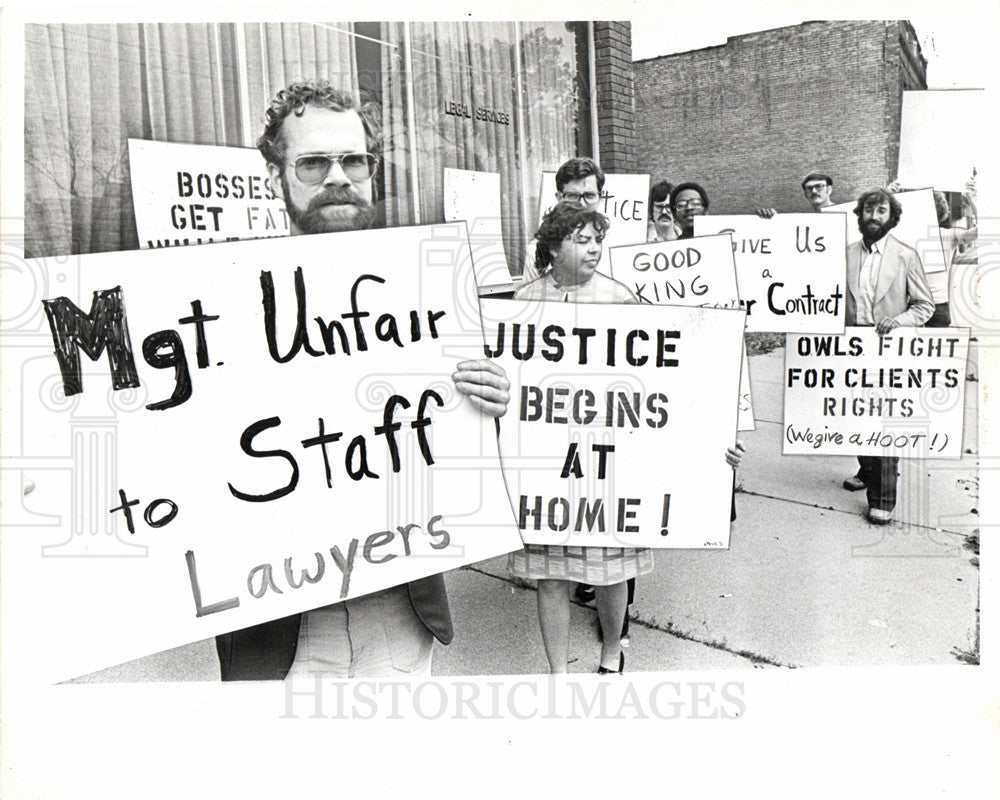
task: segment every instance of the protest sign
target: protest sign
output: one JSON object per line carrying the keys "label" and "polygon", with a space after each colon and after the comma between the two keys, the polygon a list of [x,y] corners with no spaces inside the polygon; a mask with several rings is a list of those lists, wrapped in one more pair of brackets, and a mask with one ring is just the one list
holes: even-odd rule
{"label": "protest sign", "polygon": [[[920,257],[925,273],[942,271],[947,268],[948,261],[942,244],[932,189],[921,189],[897,193],[893,196],[899,201],[902,211],[898,224],[890,230],[890,235],[899,241],[915,249]],[[847,241],[848,245],[861,241],[861,233],[858,224],[858,218],[853,212],[856,206],[856,201],[823,208],[824,212],[843,213],[847,221]]]}
{"label": "protest sign", "polygon": [[[609,250],[612,277],[628,286],[643,303],[720,308],[739,308],[732,239],[729,233],[683,240],[615,247]],[[749,367],[744,348],[741,371],[738,430],[755,430],[749,375]]]}
{"label": "protest sign", "polygon": [[529,543],[596,547],[727,548],[733,475],[724,453],[734,443],[740,359],[745,314],[740,310],[688,308],[668,306],[557,303],[481,300],[487,355],[503,366],[512,384],[510,410],[500,423],[500,447],[506,484],[522,536]]}
{"label": "protest sign", "polygon": [[510,273],[503,243],[501,223],[500,178],[499,173],[492,173],[444,168],[444,218],[446,222],[465,221],[467,225],[476,283],[480,287],[512,283],[513,279]]}
{"label": "protest sign", "polygon": [[[645,242],[648,218],[649,175],[606,174],[606,181],[595,209],[607,217],[611,224],[604,238],[604,252],[597,269],[607,275],[609,271],[607,251],[609,247]],[[542,176],[538,220],[540,224],[545,213],[557,204],[555,173],[545,171]]]}
{"label": "protest sign", "polygon": [[721,233],[732,233],[739,296],[747,311],[747,331],[752,332],[804,332],[827,333],[842,332],[844,327],[845,255],[845,235],[843,219],[812,214],[780,214],[768,220],[754,215],[716,215],[695,217],[695,232],[698,236]]}
{"label": "protest sign", "polygon": [[281,236],[289,235],[289,225],[284,203],[276,197],[264,160],[257,149],[159,142],[128,139],[129,165],[136,226],[141,249]]}
{"label": "protest sign", "polygon": [[989,116],[984,101],[984,92],[979,89],[957,90],[916,90],[903,92],[901,113],[899,158],[897,178],[901,185],[909,187],[930,186],[940,191],[963,192],[977,165],[982,168],[983,138],[988,128],[981,123]]}
{"label": "protest sign", "polygon": [[905,458],[961,458],[964,410],[965,370],[970,329],[896,328],[882,337],[871,327],[848,327],[842,336],[789,336],[786,345],[783,454],[890,456]]}
{"label": "protest sign", "polygon": [[[24,380],[21,429],[35,450],[65,455],[64,491],[39,490],[44,511],[60,520],[57,529],[11,544],[9,566],[34,577],[13,600],[35,609],[31,619],[54,649],[37,657],[59,679],[219,633],[361,595],[520,548],[499,467],[494,421],[476,411],[450,380],[456,359],[445,351],[472,345],[481,352],[481,328],[457,312],[454,298],[455,264],[469,264],[463,225],[453,224],[242,242],[207,247],[101,254],[80,258],[82,285],[74,296],[43,299],[53,338],[47,352],[18,351],[12,367]],[[55,259],[33,262],[43,275],[59,268]],[[456,241],[451,265],[439,258],[447,241]],[[434,237],[436,228],[453,229],[451,236]],[[434,240],[433,264],[426,245]]]}

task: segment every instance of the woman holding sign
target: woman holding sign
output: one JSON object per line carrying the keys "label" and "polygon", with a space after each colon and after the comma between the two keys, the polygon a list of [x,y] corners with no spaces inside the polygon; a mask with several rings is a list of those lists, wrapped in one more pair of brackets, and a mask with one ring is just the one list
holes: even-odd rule
{"label": "woman holding sign", "polygon": [[[510,556],[510,571],[518,577],[538,580],[537,602],[540,627],[551,674],[566,673],[569,649],[570,590],[574,581],[594,585],[601,630],[609,633],[603,637],[599,673],[621,673],[624,669],[624,656],[618,634],[622,629],[626,608],[628,579],[653,571],[652,552],[647,548],[610,548],[558,546],[529,544]],[[581,208],[577,203],[561,202],[546,214],[536,234],[536,268],[541,276],[515,292],[515,299],[556,302],[608,303],[638,303],[636,296],[624,285],[596,271],[602,252],[604,235],[609,226],[608,219],[595,210]],[[729,462],[735,466],[739,463],[739,451],[730,450]]]}
{"label": "woman holding sign", "polygon": [[[566,673],[569,646],[570,590],[574,581],[594,585],[601,630],[617,634],[622,628],[626,608],[628,580],[653,569],[652,552],[646,548],[609,548],[530,545],[510,556],[510,571],[518,577],[536,579],[539,622],[551,673]],[[638,299],[626,286],[596,271],[603,249],[603,240],[610,223],[602,213],[569,202],[560,202],[546,214],[536,234],[535,266],[540,277],[516,290],[514,299],[593,303],[638,303]],[[603,641],[599,673],[623,672],[624,658],[617,635],[608,635]]]}

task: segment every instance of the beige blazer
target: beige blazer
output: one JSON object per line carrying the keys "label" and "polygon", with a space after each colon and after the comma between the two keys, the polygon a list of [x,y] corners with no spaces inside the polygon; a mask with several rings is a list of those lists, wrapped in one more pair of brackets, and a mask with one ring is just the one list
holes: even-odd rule
{"label": "beige blazer", "polygon": [[[885,237],[885,245],[877,281],[873,305],[874,319],[876,324],[886,317],[892,317],[902,326],[921,326],[933,315],[935,308],[931,292],[918,255],[914,249],[900,242],[890,234]],[[846,272],[848,292],[845,301],[846,325],[857,325],[857,299],[860,295],[859,278],[862,255],[862,243],[858,241],[848,246]]]}

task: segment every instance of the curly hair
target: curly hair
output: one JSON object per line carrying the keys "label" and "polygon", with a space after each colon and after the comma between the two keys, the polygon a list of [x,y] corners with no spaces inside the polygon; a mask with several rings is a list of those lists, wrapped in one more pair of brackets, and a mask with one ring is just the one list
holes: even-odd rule
{"label": "curly hair", "polygon": [[685,182],[675,186],[670,194],[670,207],[672,211],[675,210],[676,199],[680,193],[686,190],[691,190],[695,191],[699,194],[705,209],[709,209],[709,199],[706,191],[700,184],[693,182]]}
{"label": "curly hair", "polygon": [[382,145],[381,132],[380,108],[375,102],[362,102],[354,94],[336,89],[326,81],[303,81],[291,84],[277,93],[265,114],[265,128],[257,143],[257,147],[268,163],[283,166],[285,157],[285,145],[282,133],[283,122],[291,113],[300,117],[308,106],[338,111],[355,111],[361,119],[365,133],[368,152],[377,154]]}
{"label": "curly hair", "polygon": [[538,273],[542,274],[552,264],[552,251],[559,249],[565,239],[588,224],[592,224],[600,242],[610,226],[609,220],[598,211],[584,208],[574,202],[562,201],[547,212],[534,236],[537,243],[535,251],[535,266]]}
{"label": "curly hair", "polygon": [[879,204],[882,202],[887,202],[890,209],[890,213],[887,230],[893,228],[898,224],[902,211],[901,203],[890,193],[883,189],[872,189],[862,194],[858,199],[855,207],[852,212],[858,217],[859,223],[865,206],[872,204]]}
{"label": "curly hair", "polygon": [[605,182],[605,174],[599,165],[592,159],[588,157],[571,158],[560,166],[555,177],[557,191],[561,192],[567,183],[594,175],[597,183],[598,192],[602,192]]}

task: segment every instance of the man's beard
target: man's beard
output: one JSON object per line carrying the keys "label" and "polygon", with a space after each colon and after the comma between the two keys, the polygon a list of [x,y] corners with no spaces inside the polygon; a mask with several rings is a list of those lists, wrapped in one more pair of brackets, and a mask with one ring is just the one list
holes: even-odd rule
{"label": "man's beard", "polygon": [[[372,225],[377,211],[372,203],[359,195],[352,187],[328,187],[311,199],[305,208],[299,207],[292,201],[286,176],[282,175],[281,180],[284,193],[286,209],[291,220],[302,233],[312,234],[365,229]],[[336,204],[339,212],[332,217],[328,217],[325,209],[331,204]]]}
{"label": "man's beard", "polygon": [[887,221],[881,225],[870,219],[869,221],[860,223],[860,228],[865,245],[870,247],[875,242],[879,240],[895,226],[895,222]]}

